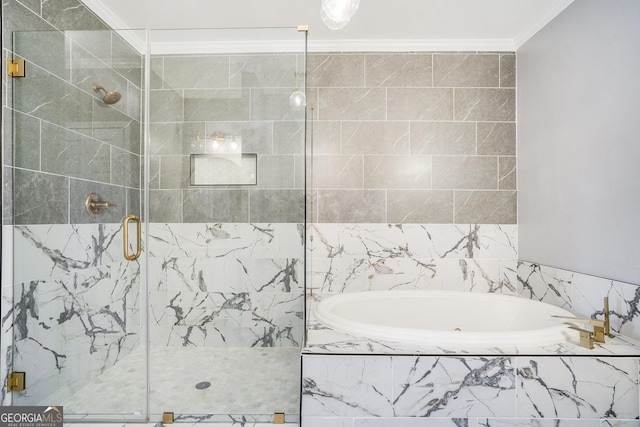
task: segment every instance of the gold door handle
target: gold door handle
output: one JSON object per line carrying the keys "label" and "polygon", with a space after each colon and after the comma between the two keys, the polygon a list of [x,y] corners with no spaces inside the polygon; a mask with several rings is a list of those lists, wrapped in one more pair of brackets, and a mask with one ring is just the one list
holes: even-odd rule
{"label": "gold door handle", "polygon": [[[130,215],[125,217],[123,221],[123,243],[124,255],[125,259],[131,261],[135,260],[140,257],[141,251],[141,227],[140,218],[134,215]],[[129,254],[128,249],[129,243],[128,230],[129,222],[131,221],[135,221],[137,225],[137,249],[135,254]]]}

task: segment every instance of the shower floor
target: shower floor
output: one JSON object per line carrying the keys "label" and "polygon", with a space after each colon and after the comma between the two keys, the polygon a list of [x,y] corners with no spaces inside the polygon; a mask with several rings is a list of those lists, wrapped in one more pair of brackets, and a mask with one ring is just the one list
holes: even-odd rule
{"label": "shower floor", "polygon": [[[296,415],[299,411],[300,377],[300,348],[212,348],[156,347],[150,349],[150,414],[160,414],[164,412],[173,412],[177,414],[272,414],[277,411]],[[144,349],[139,348],[118,364],[104,373],[64,402],[64,414],[143,414],[146,406],[144,392],[145,386]]]}

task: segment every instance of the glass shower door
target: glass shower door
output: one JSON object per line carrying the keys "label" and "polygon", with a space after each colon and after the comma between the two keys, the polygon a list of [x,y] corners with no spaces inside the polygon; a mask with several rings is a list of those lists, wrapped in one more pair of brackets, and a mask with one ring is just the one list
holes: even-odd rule
{"label": "glass shower door", "polygon": [[300,387],[300,356],[304,327],[305,106],[295,102],[304,92],[306,34],[294,28],[263,29],[174,30],[152,31],[150,35],[150,170],[151,182],[149,202],[150,378],[150,411],[152,416],[172,411],[179,422],[272,422],[280,417],[291,423],[298,420]]}
{"label": "glass shower door", "polygon": [[[65,420],[143,420],[147,417],[146,318],[143,280],[145,273],[144,256],[136,257],[143,244],[138,232],[143,227],[141,166],[143,155],[142,132],[143,56],[129,41],[136,41],[145,46],[145,32],[85,31],[30,31],[13,33],[13,59],[26,59],[26,77],[9,79],[12,90],[13,174],[13,254],[14,324],[13,371],[26,372],[26,390],[12,393],[13,405],[64,406]],[[129,224],[124,234],[126,217]]]}

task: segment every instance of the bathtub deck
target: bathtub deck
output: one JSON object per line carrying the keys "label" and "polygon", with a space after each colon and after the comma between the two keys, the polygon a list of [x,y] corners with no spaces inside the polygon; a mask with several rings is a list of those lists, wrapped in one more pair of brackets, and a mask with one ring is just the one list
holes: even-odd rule
{"label": "bathtub deck", "polygon": [[376,340],[356,336],[327,328],[317,322],[314,317],[313,311],[310,311],[309,325],[307,343],[302,353],[311,354],[362,354],[433,355],[551,355],[574,356],[637,356],[640,352],[640,342],[624,336],[617,336],[613,338],[606,338],[605,344],[595,343],[594,349],[587,349],[579,346],[577,341],[569,341],[564,343],[544,346],[499,347],[457,346],[440,347],[431,345],[401,344],[388,341]]}

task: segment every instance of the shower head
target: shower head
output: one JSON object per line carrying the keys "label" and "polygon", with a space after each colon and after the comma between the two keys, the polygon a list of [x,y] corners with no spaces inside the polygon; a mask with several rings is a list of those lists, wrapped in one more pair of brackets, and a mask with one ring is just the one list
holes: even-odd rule
{"label": "shower head", "polygon": [[95,92],[97,92],[101,90],[105,92],[105,94],[103,98],[103,102],[108,105],[117,103],[121,98],[121,94],[118,92],[113,92],[107,91],[104,87],[100,86],[95,83],[93,83],[92,87]]}

